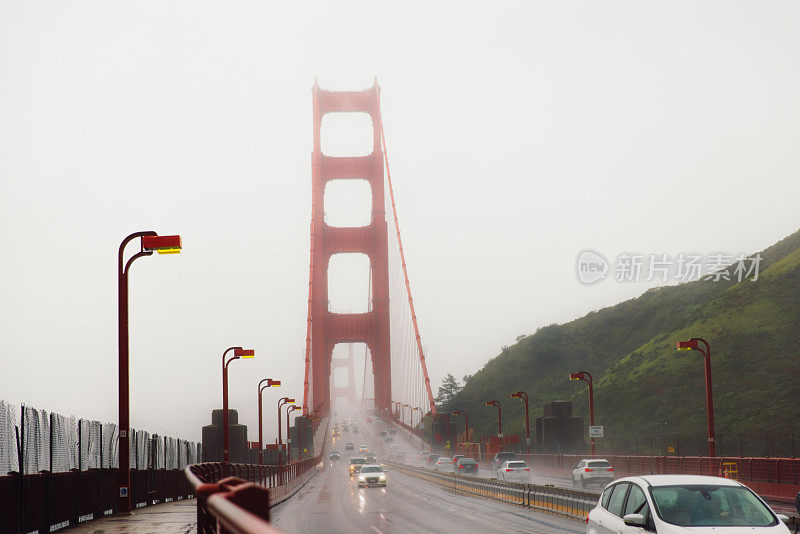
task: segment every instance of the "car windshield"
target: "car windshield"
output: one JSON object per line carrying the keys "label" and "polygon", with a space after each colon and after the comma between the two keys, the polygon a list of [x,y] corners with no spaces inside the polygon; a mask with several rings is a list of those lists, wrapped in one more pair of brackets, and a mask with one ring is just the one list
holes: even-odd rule
{"label": "car windshield", "polygon": [[601,461],[592,461],[588,462],[588,467],[611,467],[610,463],[607,461],[603,460]]}
{"label": "car windshield", "polygon": [[366,464],[367,462],[365,458],[351,458],[350,461],[351,464]]}
{"label": "car windshield", "polygon": [[516,461],[518,462],[509,462],[508,465],[509,468],[527,468],[527,464],[526,463],[521,461]]}
{"label": "car windshield", "polygon": [[359,471],[362,473],[378,473],[383,472],[383,471],[382,467],[378,466],[365,466]]}
{"label": "car windshield", "polygon": [[665,521],[672,524],[689,527],[700,526],[771,526],[777,523],[775,516],[750,490],[742,486],[687,485],[675,486],[652,487],[651,492],[658,515]]}

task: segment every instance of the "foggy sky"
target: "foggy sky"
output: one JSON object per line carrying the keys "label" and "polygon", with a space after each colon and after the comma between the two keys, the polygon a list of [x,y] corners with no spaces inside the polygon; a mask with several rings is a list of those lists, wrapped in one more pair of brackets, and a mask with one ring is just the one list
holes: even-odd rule
{"label": "foggy sky", "polygon": [[[434,390],[446,372],[473,373],[517,336],[638,295],[652,284],[604,282],[587,288],[574,278],[577,252],[590,247],[612,258],[616,253],[754,252],[798,229],[800,117],[800,6],[795,2],[423,2],[419,3],[113,2],[36,2],[4,0],[0,2],[0,300],[0,398],[86,418],[117,421],[116,248],[125,234],[146,229],[183,235],[183,254],[140,259],[132,268],[130,297],[132,427],[195,440],[220,402],[220,353],[231,344],[255,347],[258,358],[231,364],[231,403],[256,439],[256,382],[263,377],[283,378],[285,388],[267,394],[267,440],[274,440],[274,402],[282,395],[302,396],[310,222],[311,87],[316,76],[326,89],[364,89],[377,77],[406,254]],[[342,274],[331,289],[333,305],[347,311],[365,300],[364,273]],[[330,217],[354,215],[369,199],[361,193],[331,191]]]}

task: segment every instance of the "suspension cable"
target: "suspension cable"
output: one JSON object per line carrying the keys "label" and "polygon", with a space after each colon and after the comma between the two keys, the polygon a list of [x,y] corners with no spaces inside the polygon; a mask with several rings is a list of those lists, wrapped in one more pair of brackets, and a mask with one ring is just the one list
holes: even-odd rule
{"label": "suspension cable", "polygon": [[387,175],[387,179],[389,191],[401,262],[405,285],[415,333],[417,346],[431,413],[436,413],[436,409],[429,378],[423,348],[413,301],[401,237],[389,165],[388,154],[386,146],[380,103],[380,94],[378,94],[378,110],[381,139]]}

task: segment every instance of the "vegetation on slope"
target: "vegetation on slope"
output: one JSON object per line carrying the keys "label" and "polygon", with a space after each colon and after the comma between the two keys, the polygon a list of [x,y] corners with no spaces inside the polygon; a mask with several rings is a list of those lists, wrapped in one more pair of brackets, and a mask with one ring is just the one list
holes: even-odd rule
{"label": "vegetation on slope", "polygon": [[[607,428],[600,447],[630,452],[663,452],[667,442],[686,454],[705,453],[706,420],[703,358],[698,352],[676,352],[674,342],[695,336],[707,339],[711,345],[718,454],[795,455],[793,428],[800,414],[800,321],[800,231],[762,252],[761,270],[758,281],[700,281],[652,289],[637,298],[589,314],[569,323],[541,328],[533,335],[521,338],[490,361],[441,407],[446,410],[466,409],[477,435],[496,433],[494,410],[484,407],[485,400],[496,399],[502,401],[505,434],[524,433],[522,402],[508,397],[510,393],[522,389],[530,395],[531,421],[541,414],[544,401],[571,399],[576,416],[588,416],[586,384],[567,380],[568,373],[583,370],[592,373],[595,381],[595,422]],[[800,452],[800,432],[796,448]]]}

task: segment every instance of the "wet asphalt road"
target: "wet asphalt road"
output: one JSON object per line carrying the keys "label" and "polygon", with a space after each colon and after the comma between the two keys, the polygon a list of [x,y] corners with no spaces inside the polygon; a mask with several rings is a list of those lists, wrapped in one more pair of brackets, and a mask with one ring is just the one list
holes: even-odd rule
{"label": "wet asphalt road", "polygon": [[[377,435],[377,423],[369,424],[356,417],[361,433],[346,435],[331,446],[342,452],[342,461],[327,462],[325,468],[292,498],[271,510],[271,520],[276,527],[289,534],[312,533],[328,534],[361,533],[379,534],[384,533],[456,533],[460,534],[483,533],[525,533],[548,534],[585,532],[585,523],[486,499],[453,493],[433,483],[390,469],[387,488],[358,488],[355,480],[348,477],[347,460],[352,453],[344,450],[344,442],[353,441],[356,445],[365,444],[376,453],[379,461],[385,456],[385,446]],[[409,453],[413,448],[397,434],[394,442]]]}

